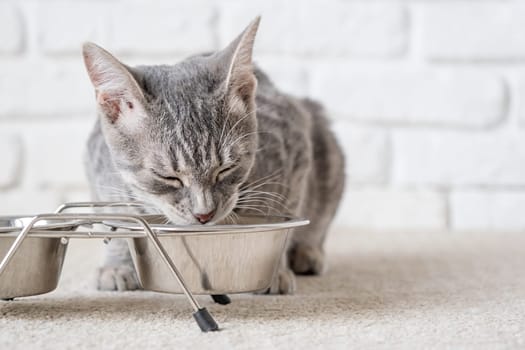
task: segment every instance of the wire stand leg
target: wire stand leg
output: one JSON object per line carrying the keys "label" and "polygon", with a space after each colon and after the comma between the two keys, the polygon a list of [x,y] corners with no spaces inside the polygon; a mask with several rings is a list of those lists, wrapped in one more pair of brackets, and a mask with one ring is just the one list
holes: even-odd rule
{"label": "wire stand leg", "polygon": [[200,307],[200,306],[186,285],[180,273],[155,234],[151,230],[145,222],[141,219],[139,219],[144,227],[147,235],[162,258],[167,265],[181,287],[184,293],[188,299],[194,310],[193,315],[197,323],[203,332],[214,331],[220,330],[219,329],[218,325],[212,316],[205,307]]}

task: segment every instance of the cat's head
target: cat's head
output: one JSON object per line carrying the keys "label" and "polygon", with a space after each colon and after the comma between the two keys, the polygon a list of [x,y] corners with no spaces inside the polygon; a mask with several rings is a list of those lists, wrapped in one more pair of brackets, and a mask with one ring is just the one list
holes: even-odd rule
{"label": "cat's head", "polygon": [[252,59],[253,43],[259,22],[257,17],[232,43],[223,50],[209,55],[195,56],[173,66],[142,66],[131,68],[123,64],[108,52],[92,43],[85,44],[83,48],[84,61],[90,78],[94,86],[102,130],[117,170],[136,196],[158,207],[174,222],[179,224],[210,223],[218,222],[230,214],[236,203],[241,186],[246,179],[253,165],[257,144],[257,124],[255,116],[255,92],[257,83],[253,70]]}

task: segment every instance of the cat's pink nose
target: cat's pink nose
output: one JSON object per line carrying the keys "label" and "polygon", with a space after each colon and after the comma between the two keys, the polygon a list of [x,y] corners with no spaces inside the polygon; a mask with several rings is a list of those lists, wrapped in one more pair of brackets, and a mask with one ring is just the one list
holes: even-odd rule
{"label": "cat's pink nose", "polygon": [[206,214],[194,214],[195,218],[202,224],[204,224],[208,222],[212,219],[215,214],[215,210],[212,210],[212,211]]}

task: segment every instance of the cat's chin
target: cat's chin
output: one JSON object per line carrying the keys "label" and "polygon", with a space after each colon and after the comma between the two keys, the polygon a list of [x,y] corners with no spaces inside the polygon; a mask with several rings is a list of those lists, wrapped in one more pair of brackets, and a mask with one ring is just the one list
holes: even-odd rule
{"label": "cat's chin", "polygon": [[195,219],[187,219],[172,215],[165,212],[163,212],[171,224],[175,225],[179,225],[183,226],[188,225],[196,225],[201,226],[205,225],[208,226],[217,224],[219,222],[216,220],[211,220],[211,221],[204,224],[201,223]]}

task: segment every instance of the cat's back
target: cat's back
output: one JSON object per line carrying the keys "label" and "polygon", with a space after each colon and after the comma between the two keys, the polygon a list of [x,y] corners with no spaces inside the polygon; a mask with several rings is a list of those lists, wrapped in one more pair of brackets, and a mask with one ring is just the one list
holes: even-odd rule
{"label": "cat's back", "polygon": [[274,133],[283,133],[288,137],[292,136],[297,141],[301,140],[301,135],[293,135],[298,133],[309,140],[323,138],[322,134],[332,137],[333,135],[330,129],[330,124],[323,107],[320,103],[309,98],[300,98],[281,91],[271,80],[264,71],[256,66],[255,73],[258,82],[256,95],[257,113],[257,117],[260,129],[266,130],[270,129]]}
{"label": "cat's back", "polygon": [[257,79],[256,101],[257,109],[257,117],[260,129],[270,129],[274,132],[287,134],[291,132],[308,133],[311,127],[311,115],[301,99],[293,96],[282,91],[274,84],[269,77],[263,70],[256,66],[254,71]]}
{"label": "cat's back", "polygon": [[[304,175],[308,178],[306,191],[308,199],[313,203],[324,203],[333,211],[340,198],[344,184],[344,156],[341,148],[331,128],[323,106],[319,102],[306,98],[298,98],[282,92],[273,84],[268,76],[257,67],[255,71],[258,82],[257,93],[256,97],[258,126],[261,131],[260,138],[262,151],[257,165],[261,168],[266,167],[262,163],[267,163],[271,157],[280,157],[280,167],[290,168],[289,175],[293,177],[294,173]],[[319,213],[315,212],[315,206],[306,206],[304,215],[315,218]],[[317,181],[320,177],[324,181]],[[281,152],[275,148],[280,148]]]}

